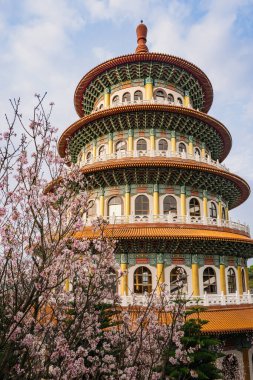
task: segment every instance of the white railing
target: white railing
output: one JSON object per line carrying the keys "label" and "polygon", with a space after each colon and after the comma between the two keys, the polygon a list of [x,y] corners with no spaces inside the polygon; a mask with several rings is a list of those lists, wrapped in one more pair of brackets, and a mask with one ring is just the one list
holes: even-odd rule
{"label": "white railing", "polygon": [[[253,297],[248,290],[248,293],[243,293],[243,295],[239,295],[238,292],[232,294],[224,295],[221,291],[221,294],[205,294],[201,296],[195,297],[197,296],[189,296],[185,295],[183,298],[186,302],[186,306],[192,306],[197,304],[201,306],[216,306],[214,305],[221,306],[232,305],[249,304],[253,304]],[[121,296],[122,303],[121,301],[122,306],[135,305],[140,305],[146,306],[149,302],[149,296],[146,292],[146,294],[140,295],[132,294],[134,295],[128,295]],[[171,298],[171,304],[177,298],[172,295]]]}
{"label": "white railing", "polygon": [[[171,214],[152,215],[154,214],[144,215],[114,216],[105,216],[104,219],[110,224],[121,224],[144,223],[165,223],[174,225],[177,224],[193,224],[219,227],[224,228],[228,228],[244,232],[248,235],[250,235],[250,230],[248,225],[239,222],[235,222],[231,220],[227,220],[223,219],[207,217],[193,217],[188,215],[186,216],[180,216],[170,213]],[[86,221],[88,226],[94,218],[88,219]]]}
{"label": "white railing", "polygon": [[140,151],[135,150],[133,151],[122,151],[124,150],[118,152],[110,154],[105,154],[98,156],[94,158],[93,157],[88,160],[80,160],[79,165],[80,167],[91,164],[111,160],[126,158],[152,157],[179,158],[187,160],[193,160],[199,162],[205,163],[216,167],[225,171],[229,171],[229,169],[218,161],[212,160],[210,156],[205,157],[201,157],[197,154],[192,155],[185,152],[180,152],[164,151],[156,150],[150,151],[152,150]]}

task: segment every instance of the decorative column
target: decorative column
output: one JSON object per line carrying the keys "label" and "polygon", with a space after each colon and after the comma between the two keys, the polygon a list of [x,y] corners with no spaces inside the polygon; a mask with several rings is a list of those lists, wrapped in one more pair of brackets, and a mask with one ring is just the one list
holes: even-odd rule
{"label": "decorative column", "polygon": [[134,149],[133,144],[134,146],[133,142],[134,130],[130,129],[128,131],[128,145],[127,143],[128,148],[128,152],[133,152],[133,147]]}
{"label": "decorative column", "polygon": [[152,129],[150,129],[150,151],[155,151],[155,131],[152,127]]}
{"label": "decorative column", "polygon": [[92,151],[93,155],[93,160],[95,160],[97,155],[97,142],[95,139],[93,142],[93,153]]}
{"label": "decorative column", "polygon": [[70,288],[70,281],[68,277],[65,281],[64,290],[64,291],[69,292]]}
{"label": "decorative column", "polygon": [[180,192],[181,191],[180,197],[181,209],[181,216],[184,217],[185,217],[187,213],[186,210],[186,188],[185,186],[181,186]]}
{"label": "decorative column", "polygon": [[161,292],[161,284],[165,283],[164,282],[164,261],[163,254],[158,254],[157,257],[157,293],[160,294]]}
{"label": "decorative column", "polygon": [[104,107],[106,108],[110,107],[110,92],[111,92],[110,88],[106,88],[104,92]]}
{"label": "decorative column", "polygon": [[249,274],[248,267],[246,266],[244,267],[245,273],[246,288],[247,293],[250,289],[249,286]]}
{"label": "decorative column", "polygon": [[204,219],[207,219],[208,217],[208,206],[207,202],[208,202],[207,196],[207,192],[205,189],[203,192],[203,215]]}
{"label": "decorative column", "polygon": [[183,104],[184,102],[184,107],[187,107],[187,109],[190,105],[189,91],[185,91],[184,96],[184,100]]}
{"label": "decorative column", "polygon": [[104,211],[104,202],[105,204],[104,199],[104,189],[101,189],[101,193],[99,201],[100,207],[100,216],[104,217],[105,216],[104,213],[105,209]]}
{"label": "decorative column", "polygon": [[109,133],[108,140],[108,152],[110,156],[113,152],[113,133]]}
{"label": "decorative column", "polygon": [[128,268],[128,262],[127,255],[125,254],[121,254],[121,270],[123,273],[121,277],[120,286],[120,292],[121,296],[126,295],[128,295],[128,272],[127,274]]}
{"label": "decorative column", "polygon": [[127,185],[125,187],[125,216],[130,216],[131,212],[131,206],[130,191],[130,187],[131,186]]}
{"label": "decorative column", "polygon": [[226,295],[227,293],[226,287],[226,283],[225,266],[224,257],[220,257],[220,289],[222,293],[223,291],[223,295]]}
{"label": "decorative column", "polygon": [[244,380],[250,380],[251,378],[250,371],[249,354],[249,348],[251,347],[243,347],[241,350],[243,358],[243,365],[244,369],[243,373],[244,377]]}
{"label": "decorative column", "polygon": [[201,158],[204,159],[205,159],[206,149],[205,143],[202,143],[201,146]]}
{"label": "decorative column", "polygon": [[192,255],[192,266],[191,270],[192,274],[192,290],[193,296],[197,297],[200,295],[199,286],[199,268],[198,259],[198,255]]}
{"label": "decorative column", "polygon": [[171,151],[174,155],[176,152],[176,133],[175,131],[171,131]]}
{"label": "decorative column", "polygon": [[238,291],[239,295],[242,295],[243,293],[242,278],[242,270],[241,265],[239,265],[237,266],[237,270],[238,286]]}
{"label": "decorative column", "polygon": [[222,205],[221,196],[218,196],[218,200],[217,198],[218,202],[218,219],[221,220],[222,218]]}
{"label": "decorative column", "polygon": [[228,203],[227,201],[225,211],[226,219],[227,223],[229,220],[229,210]]}
{"label": "decorative column", "polygon": [[159,186],[158,184],[154,184],[153,191],[153,214],[155,215],[159,215]]}
{"label": "decorative column", "polygon": [[189,155],[194,156],[193,149],[193,136],[189,136],[189,140],[188,153]]}
{"label": "decorative column", "polygon": [[149,78],[146,78],[144,84],[145,82],[145,100],[151,100],[153,97],[153,79],[151,77],[147,77]]}

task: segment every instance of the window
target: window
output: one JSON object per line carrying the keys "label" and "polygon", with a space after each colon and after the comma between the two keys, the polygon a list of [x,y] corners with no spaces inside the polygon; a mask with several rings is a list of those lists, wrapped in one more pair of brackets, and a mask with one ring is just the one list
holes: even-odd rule
{"label": "window", "polygon": [[222,369],[223,379],[226,380],[237,380],[241,378],[240,373],[239,363],[237,357],[234,355],[236,354],[229,354],[225,356],[222,361]]}
{"label": "window", "polygon": [[165,99],[166,94],[165,93],[163,90],[157,90],[156,92],[155,90],[154,98],[159,101],[164,101]]}
{"label": "window", "polygon": [[107,276],[108,274],[108,283],[109,289],[113,295],[117,293],[117,286],[118,282],[117,275],[114,269],[112,268],[111,267],[108,271]]}
{"label": "window", "polygon": [[171,103],[169,104],[174,103],[174,96],[172,94],[168,94],[168,102]]}
{"label": "window", "polygon": [[170,276],[170,290],[171,294],[182,293],[186,293],[188,292],[187,277],[186,271],[181,267],[176,267],[171,271]]}
{"label": "window", "polygon": [[140,195],[136,197],[135,202],[135,214],[138,215],[148,215],[149,213],[149,200],[147,196],[145,195]]}
{"label": "window", "polygon": [[245,276],[245,272],[243,268],[242,269],[242,286],[243,292],[246,292],[246,285]]}
{"label": "window", "polygon": [[225,220],[226,218],[226,211],[224,207],[222,207],[222,219]]}
{"label": "window", "polygon": [[196,147],[194,150],[194,154],[200,156],[201,153],[199,148]]}
{"label": "window", "polygon": [[169,195],[165,197],[163,201],[163,210],[164,214],[169,214],[171,213],[176,215],[177,213],[177,204],[176,199],[172,196]]}
{"label": "window", "polygon": [[134,273],[134,293],[140,294],[144,294],[145,292],[150,293],[151,293],[152,289],[152,275],[150,270],[146,267],[142,266],[142,267],[137,268]]}
{"label": "window", "polygon": [[145,139],[139,139],[137,142],[137,151],[146,151],[147,149],[147,143]]}
{"label": "window", "polygon": [[212,202],[210,203],[209,214],[211,218],[217,218],[217,208],[214,202]]}
{"label": "window", "polygon": [[104,105],[102,103],[99,107],[99,109],[103,109]]}
{"label": "window", "polygon": [[90,152],[88,152],[86,156],[86,159],[87,163],[91,162],[92,157],[92,153]]}
{"label": "window", "polygon": [[142,91],[138,90],[139,91],[135,91],[134,96],[134,101],[138,101],[143,100],[143,96]]}
{"label": "window", "polygon": [[88,217],[94,217],[96,213],[95,205],[95,201],[94,200],[90,200],[88,203],[88,207],[87,212]]}
{"label": "window", "polygon": [[124,93],[122,98],[122,102],[130,102],[131,98],[130,93],[128,92],[126,93]]}
{"label": "window", "polygon": [[186,145],[185,144],[181,142],[181,144],[180,142],[178,148],[180,153],[186,153]]}
{"label": "window", "polygon": [[228,285],[228,293],[235,293],[236,291],[236,278],[235,271],[231,268],[229,268],[228,271],[227,275]]}
{"label": "window", "polygon": [[101,157],[105,155],[106,153],[105,145],[101,145],[103,146],[100,146],[99,151],[99,157]]}
{"label": "window", "polygon": [[190,216],[195,217],[199,217],[201,215],[200,212],[200,204],[198,200],[199,199],[193,198],[190,201],[189,206]]}
{"label": "window", "polygon": [[119,101],[119,96],[117,95],[115,95],[112,100],[113,105],[114,104],[117,104]]}
{"label": "window", "polygon": [[122,214],[122,201],[121,197],[117,196],[111,197],[108,203],[108,213],[109,217],[114,216],[121,216]]}
{"label": "window", "polygon": [[183,102],[181,98],[177,98],[177,101],[178,105],[183,105]]}
{"label": "window", "polygon": [[126,151],[126,141],[122,140],[118,141],[115,145],[115,148],[116,152],[125,151]]}
{"label": "window", "polygon": [[217,293],[217,288],[216,275],[214,269],[210,267],[208,267],[204,270],[203,275],[203,290],[208,294],[213,294]]}
{"label": "window", "polygon": [[161,151],[167,151],[168,149],[168,144],[167,140],[163,139],[160,139],[158,145],[158,149]]}

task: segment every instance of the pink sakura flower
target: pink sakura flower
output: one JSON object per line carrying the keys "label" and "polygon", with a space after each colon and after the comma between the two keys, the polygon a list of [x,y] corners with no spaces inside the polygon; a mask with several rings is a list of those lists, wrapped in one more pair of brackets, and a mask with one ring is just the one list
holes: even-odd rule
{"label": "pink sakura flower", "polygon": [[6,140],[9,138],[10,134],[8,131],[3,133],[3,138]]}
{"label": "pink sakura flower", "polygon": [[0,207],[0,217],[1,217],[5,216],[6,212],[6,208],[2,207],[1,209]]}

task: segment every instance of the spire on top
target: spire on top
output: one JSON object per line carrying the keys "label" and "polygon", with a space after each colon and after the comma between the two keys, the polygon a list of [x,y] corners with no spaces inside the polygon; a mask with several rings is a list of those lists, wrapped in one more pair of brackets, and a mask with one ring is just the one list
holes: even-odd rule
{"label": "spire on top", "polygon": [[146,47],[147,38],[146,40],[148,30],[145,24],[143,24],[143,20],[141,20],[141,23],[137,26],[136,30],[137,38],[137,47],[135,51],[135,53],[139,54],[140,53],[148,53],[149,51],[147,45]]}

